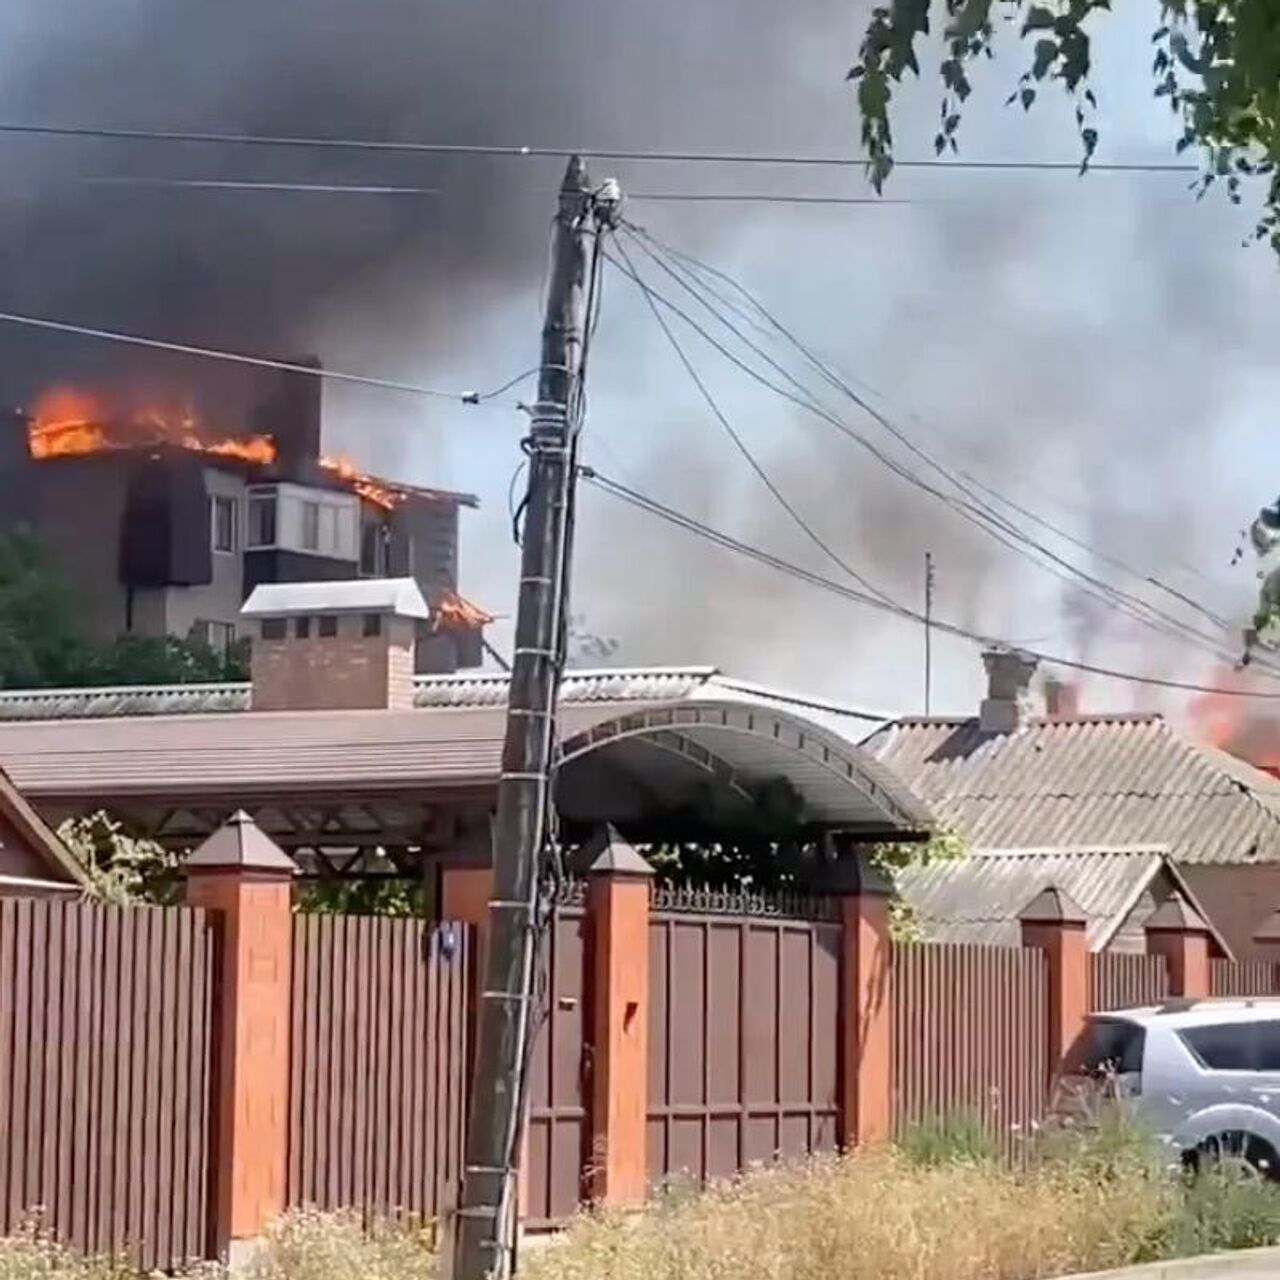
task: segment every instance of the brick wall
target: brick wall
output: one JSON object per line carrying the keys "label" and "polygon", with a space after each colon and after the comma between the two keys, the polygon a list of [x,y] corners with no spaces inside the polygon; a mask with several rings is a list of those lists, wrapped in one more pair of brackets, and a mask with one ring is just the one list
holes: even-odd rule
{"label": "brick wall", "polygon": [[413,706],[414,631],[410,620],[383,617],[381,635],[364,637],[362,615],[339,616],[337,636],[320,636],[316,618],[311,620],[311,635],[301,639],[294,634],[294,619],[290,619],[290,633],[286,639],[272,640],[255,637],[252,648],[252,705],[254,710],[363,709],[404,709]]}

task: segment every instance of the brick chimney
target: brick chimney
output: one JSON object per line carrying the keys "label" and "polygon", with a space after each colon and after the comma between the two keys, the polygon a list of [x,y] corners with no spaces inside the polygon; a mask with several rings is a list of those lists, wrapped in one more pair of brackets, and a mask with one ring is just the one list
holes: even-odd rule
{"label": "brick chimney", "polygon": [[418,622],[429,617],[428,606],[413,578],[260,584],[242,608],[242,616],[254,625],[251,656],[252,710],[410,709],[413,704],[414,646]]}
{"label": "brick chimney", "polygon": [[1011,734],[1025,724],[1030,713],[1030,685],[1038,664],[1038,659],[1019,651],[992,647],[985,650],[982,656],[988,679],[987,696],[980,705],[979,724],[983,732],[994,734]]}
{"label": "brick chimney", "polygon": [[1049,675],[1044,681],[1045,713],[1050,718],[1073,718],[1079,715],[1079,690],[1077,685]]}

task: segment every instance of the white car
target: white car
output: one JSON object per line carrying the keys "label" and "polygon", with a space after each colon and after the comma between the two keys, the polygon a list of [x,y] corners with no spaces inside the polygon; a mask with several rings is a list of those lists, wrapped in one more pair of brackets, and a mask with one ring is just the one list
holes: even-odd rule
{"label": "white car", "polygon": [[1160,1005],[1091,1015],[1065,1062],[1054,1110],[1065,1112],[1084,1099],[1109,1090],[1132,1102],[1138,1118],[1193,1166],[1207,1154],[1236,1156],[1273,1176],[1280,1176],[1280,998],[1173,1000]]}

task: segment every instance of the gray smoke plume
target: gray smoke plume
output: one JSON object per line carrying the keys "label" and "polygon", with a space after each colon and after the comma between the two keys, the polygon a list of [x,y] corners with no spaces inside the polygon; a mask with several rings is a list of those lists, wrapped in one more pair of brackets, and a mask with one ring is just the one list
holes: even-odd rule
{"label": "gray smoke plume", "polygon": [[[1248,219],[1215,200],[1196,205],[1180,177],[901,172],[882,207],[632,203],[632,217],[738,275],[817,348],[882,391],[896,419],[921,442],[1076,533],[1231,610],[1247,610],[1248,573],[1226,573],[1233,531],[1277,485],[1259,466],[1278,383],[1271,352],[1280,309],[1271,260],[1238,248]],[[0,17],[0,119],[240,132],[623,148],[855,154],[857,124],[844,78],[868,5],[847,0],[654,0],[640,7],[562,0],[514,6],[507,0],[226,0],[217,6],[170,0],[14,0]],[[329,365],[454,388],[491,388],[536,358],[538,295],[560,162],[0,138],[0,308],[241,350],[288,356],[315,349]],[[920,705],[920,632],[741,562],[586,493],[574,607],[631,662],[704,661],[898,710]],[[847,560],[904,603],[920,606],[926,549],[937,561],[939,616],[1077,658],[1087,649],[1066,587],[889,474],[855,445],[735,374],[689,334],[689,351],[781,488]],[[592,372],[588,456],[598,467],[732,532],[840,578],[771,500],[709,415],[626,280],[610,277]],[[501,612],[514,603],[506,492],[518,458],[519,416],[333,387],[326,392],[326,435],[368,464],[418,481],[479,491],[486,513],[464,523],[464,588]],[[190,389],[215,416],[244,414],[261,381],[231,368],[0,327],[0,401],[25,401],[52,380]],[[1172,133],[1144,78],[1151,15],[1138,8],[1110,18],[1098,60],[1107,158],[1166,159]],[[1022,65],[1016,45],[979,74],[983,95],[965,120],[964,152],[977,157],[1074,158],[1069,110],[1052,101],[1027,120],[1000,106]],[[857,171],[595,163],[634,193],[730,191],[866,195]],[[1088,633],[1090,659],[1136,669],[1203,676],[1212,660],[1111,613]],[[161,189],[84,182],[127,175],[424,186],[438,195],[394,198]],[[938,639],[934,706],[972,707],[981,677],[971,645]],[[902,154],[928,154],[938,99],[930,80],[905,94],[897,129]],[[1128,705],[1114,684],[1085,685],[1085,702]],[[905,460],[875,424],[844,403],[850,421]],[[1070,555],[1104,577],[1114,572],[1072,549]]]}

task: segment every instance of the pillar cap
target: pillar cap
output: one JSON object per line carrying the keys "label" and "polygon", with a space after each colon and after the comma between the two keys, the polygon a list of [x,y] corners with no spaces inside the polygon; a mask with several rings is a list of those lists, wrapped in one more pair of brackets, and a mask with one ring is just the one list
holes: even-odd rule
{"label": "pillar cap", "polygon": [[1202,915],[1188,901],[1182,893],[1176,891],[1149,917],[1144,928],[1149,932],[1207,933],[1211,930]]}
{"label": "pillar cap", "polygon": [[1259,926],[1252,935],[1252,941],[1259,943],[1280,943],[1280,908],[1270,914]]}
{"label": "pillar cap", "polygon": [[588,875],[619,875],[652,877],[655,873],[650,863],[626,840],[611,823],[606,823],[598,829],[582,847],[579,854],[580,862]]}
{"label": "pillar cap", "polygon": [[297,865],[254,821],[246,811],[238,810],[194,851],[185,862],[186,872],[239,871],[249,873],[268,873],[281,877],[288,877],[297,873]]}
{"label": "pillar cap", "polygon": [[1088,922],[1087,914],[1065,891],[1051,885],[1038,893],[1021,911],[1018,918],[1023,925],[1054,924],[1084,927]]}

